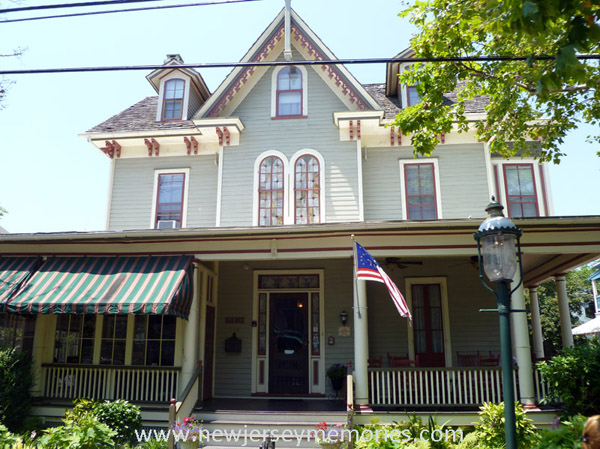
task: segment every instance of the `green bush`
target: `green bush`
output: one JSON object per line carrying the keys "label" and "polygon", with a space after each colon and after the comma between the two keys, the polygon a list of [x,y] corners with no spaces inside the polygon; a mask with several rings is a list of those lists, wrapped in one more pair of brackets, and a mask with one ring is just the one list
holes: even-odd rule
{"label": "green bush", "polygon": [[107,425],[116,432],[114,439],[117,444],[133,443],[137,443],[135,431],[142,429],[142,421],[140,408],[124,400],[98,402],[91,400],[81,399],[76,401],[72,413],[76,417],[88,414],[92,414],[97,417],[100,422]]}
{"label": "green bush", "polygon": [[159,440],[151,439],[153,440],[146,441],[142,443],[142,444],[137,447],[140,449],[167,449],[168,447],[168,442],[165,440]]}
{"label": "green bush", "polygon": [[560,355],[546,362],[540,362],[537,366],[543,377],[551,385],[547,402],[552,403],[563,402],[570,414],[577,414],[592,415],[600,412],[600,345],[596,342],[591,342],[562,350]]}
{"label": "green bush", "polygon": [[30,391],[33,384],[33,377],[31,365],[31,356],[26,352],[22,352],[12,348],[4,348],[0,350],[0,420],[6,427],[12,431],[17,431],[21,430],[24,420],[30,412],[32,403]]}
{"label": "green bush", "polygon": [[8,428],[0,423],[0,449],[9,449],[12,445],[14,443],[17,441],[17,437],[8,430]]}
{"label": "green bush", "polygon": [[578,415],[560,422],[560,426],[554,430],[542,430],[540,433],[540,437],[534,449],[577,449],[581,448],[581,443],[580,438],[583,433],[583,429],[587,418],[582,415]]}
{"label": "green bush", "polygon": [[[497,448],[505,447],[505,430],[504,403],[497,404],[485,403],[481,406],[481,411],[479,412],[480,420],[476,425],[476,433],[478,437],[480,447]],[[519,449],[527,449],[532,448],[535,442],[536,435],[535,428],[531,421],[527,417],[525,412],[520,404],[516,402],[515,411],[515,418],[516,436],[519,443]]]}
{"label": "green bush", "polygon": [[44,430],[44,434],[40,439],[41,446],[56,449],[86,449],[109,448],[115,447],[115,442],[112,438],[116,436],[116,432],[103,423],[92,413],[88,412],[79,414],[67,413],[64,420],[64,426],[51,428]]}

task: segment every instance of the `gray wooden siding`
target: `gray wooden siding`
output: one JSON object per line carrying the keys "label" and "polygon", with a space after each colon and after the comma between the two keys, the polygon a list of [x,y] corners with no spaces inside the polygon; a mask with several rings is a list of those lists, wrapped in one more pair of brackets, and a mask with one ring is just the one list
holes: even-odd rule
{"label": "gray wooden siding", "polygon": [[[219,269],[219,291],[216,335],[215,396],[249,396],[251,391],[252,333],[253,276],[252,270],[244,271],[241,263],[221,262]],[[354,360],[353,346],[353,337],[338,337],[337,332],[340,325],[339,314],[344,309],[350,314],[348,324],[352,327],[352,304],[353,300],[352,265],[350,260],[338,261],[333,260],[323,261],[311,261],[300,262],[286,261],[256,263],[252,268],[280,270],[291,269],[325,269],[324,291],[325,329],[324,339],[325,361],[325,369],[335,363],[346,363]],[[224,341],[234,333],[242,340],[242,353],[224,353]],[[244,317],[244,325],[225,324],[225,316]],[[330,335],[335,337],[335,345],[327,345],[327,339]],[[327,394],[334,394],[330,384],[327,379]]]}
{"label": "gray wooden siding", "polygon": [[[431,156],[438,159],[443,218],[447,219],[485,216],[484,208],[489,202],[489,194],[483,144],[467,144],[463,145],[440,145]],[[405,193],[400,185],[399,160],[405,159],[413,160],[412,147],[401,147],[397,148],[379,148],[367,149],[367,159],[363,161],[363,171],[365,216],[365,220],[402,220],[402,209],[401,196]]]}
{"label": "gray wooden siding", "polygon": [[200,108],[203,104],[201,99],[197,93],[196,93],[195,89],[191,88],[190,91],[190,96],[188,104],[187,119],[191,119],[194,115]]}
{"label": "gray wooden siding", "polygon": [[[332,112],[348,110],[311,67],[307,67],[308,75],[308,118],[271,120],[271,84],[273,67],[266,73],[244,100],[231,115],[240,117],[246,127],[241,136],[241,146],[225,148],[224,153],[221,226],[245,226],[252,225],[254,168],[256,158],[265,151],[274,150],[280,151],[289,159],[293,154],[302,149],[312,149],[321,153],[325,161],[326,209],[326,222],[354,221],[359,219],[358,200],[358,174],[356,156],[356,142],[339,142],[339,129],[333,123]],[[302,57],[294,51],[294,59]]]}
{"label": "gray wooden siding", "polygon": [[206,227],[215,226],[217,181],[217,168],[214,163],[214,156],[186,156],[180,157],[116,159],[112,195],[111,207],[109,213],[109,230],[146,229],[150,228],[155,170],[160,169],[179,169],[190,168],[187,219],[187,227]]}

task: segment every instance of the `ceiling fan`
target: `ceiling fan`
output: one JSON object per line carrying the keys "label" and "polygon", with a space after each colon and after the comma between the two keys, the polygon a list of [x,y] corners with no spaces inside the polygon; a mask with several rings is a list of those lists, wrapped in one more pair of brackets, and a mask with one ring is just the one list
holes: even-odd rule
{"label": "ceiling fan", "polygon": [[408,265],[423,265],[423,261],[410,261],[400,260],[399,258],[393,257],[389,257],[385,259],[385,263],[387,267],[391,268],[396,267],[402,269],[407,268]]}

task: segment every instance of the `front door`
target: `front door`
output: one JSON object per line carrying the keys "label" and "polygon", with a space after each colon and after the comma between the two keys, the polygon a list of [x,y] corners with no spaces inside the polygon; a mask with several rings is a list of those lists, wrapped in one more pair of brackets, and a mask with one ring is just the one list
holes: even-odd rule
{"label": "front door", "polygon": [[412,284],[412,298],[415,354],[418,355],[420,366],[429,367],[441,367],[445,366],[443,323],[441,291],[441,284]]}
{"label": "front door", "polygon": [[270,325],[269,336],[269,393],[280,394],[308,394],[309,390],[308,379],[308,293],[271,293],[269,300]]}

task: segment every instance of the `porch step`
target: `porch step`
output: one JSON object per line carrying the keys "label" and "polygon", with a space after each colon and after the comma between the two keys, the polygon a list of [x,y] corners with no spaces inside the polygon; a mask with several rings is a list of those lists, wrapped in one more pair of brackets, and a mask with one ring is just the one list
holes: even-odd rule
{"label": "porch step", "polygon": [[203,426],[212,436],[208,441],[204,442],[207,447],[214,449],[248,447],[257,449],[270,434],[278,448],[299,448],[306,449],[319,447],[314,438],[314,432],[318,423],[323,422],[330,424],[344,423],[346,419],[346,414],[338,412],[321,412],[317,413],[309,412],[229,411],[208,411],[197,410],[192,414],[203,422]]}

